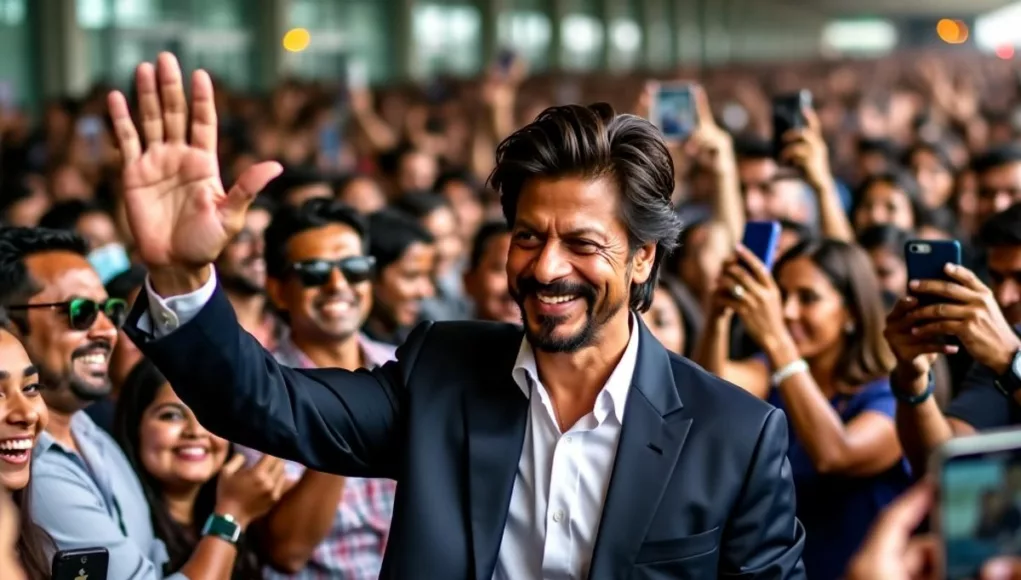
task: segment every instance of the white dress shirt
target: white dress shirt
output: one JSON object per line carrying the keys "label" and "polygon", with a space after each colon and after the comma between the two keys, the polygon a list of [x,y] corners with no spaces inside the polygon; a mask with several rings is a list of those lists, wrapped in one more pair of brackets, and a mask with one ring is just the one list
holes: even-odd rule
{"label": "white dress shirt", "polygon": [[[523,340],[513,372],[513,378],[530,402],[526,430],[493,580],[581,580],[587,577],[620,436],[625,405],[637,362],[639,337],[632,314],[630,338],[622,358],[597,396],[593,411],[583,417],[565,433],[561,432],[548,392],[539,380],[534,354],[527,340]],[[214,273],[206,285],[192,293],[167,299],[157,296],[147,278],[145,287],[149,300],[149,316],[144,313],[137,324],[140,330],[163,336],[191,320],[212,296],[217,282]]]}

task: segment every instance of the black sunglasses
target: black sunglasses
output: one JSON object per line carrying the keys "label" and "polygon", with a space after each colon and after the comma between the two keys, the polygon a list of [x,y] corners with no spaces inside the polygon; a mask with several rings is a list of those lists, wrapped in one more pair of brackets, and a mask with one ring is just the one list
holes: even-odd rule
{"label": "black sunglasses", "polygon": [[129,306],[125,300],[117,298],[109,298],[101,302],[85,298],[74,298],[68,301],[57,303],[15,305],[6,307],[10,310],[25,310],[46,308],[63,310],[67,312],[70,327],[75,330],[82,331],[89,329],[96,321],[100,312],[104,313],[116,327],[123,326]]}
{"label": "black sunglasses", "polygon": [[374,273],[375,259],[371,256],[354,256],[335,260],[309,260],[298,262],[292,265],[292,269],[296,273],[301,284],[306,287],[322,286],[328,283],[334,269],[338,269],[349,284],[356,284],[369,280]]}

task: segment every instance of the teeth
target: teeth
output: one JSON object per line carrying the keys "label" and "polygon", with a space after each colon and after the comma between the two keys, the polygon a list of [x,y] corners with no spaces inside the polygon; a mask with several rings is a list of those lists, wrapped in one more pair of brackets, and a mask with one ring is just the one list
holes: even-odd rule
{"label": "teeth", "polygon": [[204,457],[207,453],[205,449],[200,447],[188,447],[186,448],[182,448],[178,450],[178,453],[183,456],[189,457],[196,458]]}
{"label": "teeth", "polygon": [[96,364],[98,365],[105,364],[107,360],[106,354],[102,353],[98,353],[96,354],[91,354],[80,357],[81,360],[87,364]]}
{"label": "teeth", "polygon": [[538,297],[540,302],[547,304],[559,304],[567,302],[576,298],[576,296],[572,295],[563,295],[551,296],[539,295]]}
{"label": "teeth", "polygon": [[0,450],[9,451],[30,450],[33,446],[33,439],[13,439],[0,442]]}

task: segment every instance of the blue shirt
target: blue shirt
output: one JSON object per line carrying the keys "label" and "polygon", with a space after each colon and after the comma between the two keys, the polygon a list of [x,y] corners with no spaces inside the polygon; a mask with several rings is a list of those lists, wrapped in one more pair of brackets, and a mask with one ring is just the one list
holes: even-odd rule
{"label": "blue shirt", "polygon": [[[791,427],[789,457],[795,483],[797,502],[797,515],[806,529],[806,542],[803,557],[808,577],[812,580],[835,580],[842,577],[847,564],[862,542],[874,520],[883,508],[893,500],[911,484],[911,478],[907,463],[902,460],[885,472],[871,477],[864,478],[839,475],[822,475],[817,473],[809,456]],[[864,386],[853,395],[838,395],[829,401],[845,424],[866,411],[880,413],[894,420],[896,403],[888,381],[884,378]],[[774,388],[768,399],[770,403],[786,411],[783,399]]]}
{"label": "blue shirt", "polygon": [[[77,412],[71,418],[71,433],[78,447],[80,454],[60,444],[47,432],[41,433],[34,451],[30,487],[32,495],[32,520],[52,536],[58,550],[104,547],[109,551],[108,580],[154,580],[163,578],[163,566],[169,558],[163,543],[155,537],[150,518],[150,512],[140,482],[123,452],[110,435],[100,428],[83,412]],[[188,580],[182,575],[173,575],[173,580]]]}

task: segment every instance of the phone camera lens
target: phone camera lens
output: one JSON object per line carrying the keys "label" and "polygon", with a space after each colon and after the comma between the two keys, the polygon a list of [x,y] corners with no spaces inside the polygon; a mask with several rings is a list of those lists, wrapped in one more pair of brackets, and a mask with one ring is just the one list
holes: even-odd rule
{"label": "phone camera lens", "polygon": [[81,563],[83,564],[87,563],[87,557],[85,556],[84,555],[81,559]]}

